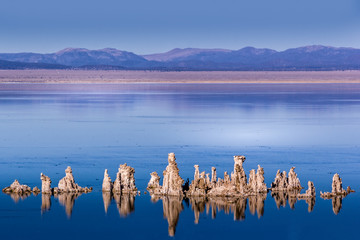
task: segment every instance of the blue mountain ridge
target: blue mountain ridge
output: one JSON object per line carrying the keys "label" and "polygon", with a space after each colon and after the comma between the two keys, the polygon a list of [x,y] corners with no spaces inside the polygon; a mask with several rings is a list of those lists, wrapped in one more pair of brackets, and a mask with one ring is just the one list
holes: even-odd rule
{"label": "blue mountain ridge", "polygon": [[9,68],[16,69],[18,64],[20,70],[27,67],[23,63],[28,63],[27,68],[70,68],[91,69],[132,69],[155,70],[263,70],[337,70],[360,69],[360,49],[339,47],[341,48],[316,45],[289,49],[283,51],[277,51],[270,49],[262,48],[246,47],[238,50],[187,48],[183,49],[177,48],[167,52],[145,55],[138,55],[131,52],[110,48],[95,50],[90,50],[83,48],[67,48],[57,52],[44,54],[36,53],[0,53],[0,68],[4,69]]}

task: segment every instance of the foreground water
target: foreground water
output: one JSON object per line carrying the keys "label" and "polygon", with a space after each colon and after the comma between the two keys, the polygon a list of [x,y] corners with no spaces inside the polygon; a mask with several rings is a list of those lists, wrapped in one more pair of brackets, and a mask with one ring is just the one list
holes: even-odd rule
{"label": "foreground water", "polygon": [[[15,85],[0,86],[0,188],[7,186],[16,178],[23,184],[41,187],[40,172],[50,176],[54,186],[64,175],[65,167],[71,165],[76,181],[82,186],[94,186],[94,191],[88,194],[46,198],[41,195],[24,198],[0,194],[0,226],[3,239],[17,239],[21,238],[40,239],[86,238],[91,239],[107,238],[162,239],[172,237],[181,239],[198,238],[235,238],[246,237],[258,239],[357,238],[360,192],[360,148],[358,139],[360,134],[360,86],[355,84],[314,84],[310,85],[294,84],[207,84],[91,85]],[[244,166],[247,172],[261,164],[265,171],[265,182],[269,187],[278,169],[288,171],[291,166],[295,167],[303,186],[309,179],[314,182],[317,192],[316,202],[309,205],[306,201],[288,202],[279,196],[268,195],[259,199],[242,199],[230,203],[198,199],[183,200],[176,198],[153,199],[143,193],[152,171],[160,173],[166,168],[168,152],[175,152],[181,176],[185,179],[193,177],[193,164],[200,164],[200,171],[210,172],[212,166],[216,166],[220,178],[224,171],[231,172],[233,165],[232,156],[241,154],[247,157]],[[118,165],[125,162],[134,167],[137,187],[141,190],[141,195],[134,198],[127,196],[112,200],[101,193],[103,172],[106,167],[114,180]],[[331,191],[331,176],[336,172],[340,174],[345,186],[349,185],[357,191],[339,202],[319,198],[319,191]]]}

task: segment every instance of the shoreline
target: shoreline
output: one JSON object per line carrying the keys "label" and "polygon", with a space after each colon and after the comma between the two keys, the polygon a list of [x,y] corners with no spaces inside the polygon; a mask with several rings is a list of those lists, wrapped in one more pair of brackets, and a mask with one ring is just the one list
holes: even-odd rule
{"label": "shoreline", "polygon": [[233,94],[252,95],[256,94],[260,95],[279,94],[320,94],[357,95],[360,91],[360,83],[314,83],[310,84],[304,83],[227,83],[223,84],[219,83],[146,83],[142,84],[136,83],[125,83],[121,84],[111,83],[104,84],[100,83],[92,83],[88,84],[80,83],[9,83],[7,84],[0,84],[0,93],[13,93],[17,94],[26,93],[33,93],[44,94],[48,93],[71,94],[170,94],[174,95],[181,94]]}
{"label": "shoreline", "polygon": [[112,70],[105,71],[101,70],[0,70],[0,85],[13,84],[360,84],[360,71],[355,70],[347,71],[203,71],[189,72],[191,71],[175,72],[145,71],[134,71]]}

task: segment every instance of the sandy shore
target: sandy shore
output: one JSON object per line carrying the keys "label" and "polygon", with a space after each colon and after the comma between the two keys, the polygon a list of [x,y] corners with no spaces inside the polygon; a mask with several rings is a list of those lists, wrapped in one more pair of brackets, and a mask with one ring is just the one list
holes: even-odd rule
{"label": "sandy shore", "polygon": [[73,83],[82,84],[100,83],[104,84],[109,83],[113,84],[130,83],[360,83],[360,71],[310,71],[295,72],[288,71],[278,72],[274,71],[254,72],[219,71],[195,72],[170,72],[148,71],[110,71],[88,70],[0,70],[0,84],[15,83],[54,83],[58,84],[65,83],[69,84]]}

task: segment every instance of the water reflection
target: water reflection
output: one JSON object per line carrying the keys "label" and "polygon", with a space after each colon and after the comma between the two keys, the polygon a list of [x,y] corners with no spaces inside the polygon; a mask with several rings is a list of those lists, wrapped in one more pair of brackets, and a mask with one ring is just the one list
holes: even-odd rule
{"label": "water reflection", "polygon": [[218,212],[222,211],[226,214],[233,214],[235,220],[245,220],[245,214],[248,202],[250,213],[254,216],[256,212],[259,218],[263,216],[264,212],[264,203],[266,199],[266,194],[259,194],[254,196],[234,198],[228,197],[211,197],[207,198],[203,197],[194,197],[190,198],[191,207],[194,213],[195,221],[196,225],[199,221],[200,213],[203,213],[206,209],[206,214],[211,213],[212,218],[215,219]]}
{"label": "water reflection", "polygon": [[168,231],[170,236],[175,236],[176,226],[178,222],[180,213],[184,208],[182,202],[182,198],[180,197],[172,197],[168,196],[162,198],[163,204],[163,214],[166,219],[167,219],[168,223]]}
{"label": "water reflection", "polygon": [[255,196],[250,196],[249,199],[249,209],[251,214],[254,215],[255,215],[256,212],[259,219],[264,215],[264,203],[266,199],[267,195],[268,194],[262,193],[264,194],[259,194]]}
{"label": "water reflection", "polygon": [[337,197],[333,197],[332,200],[332,205],[333,211],[335,214],[336,216],[339,213],[342,207],[342,201],[343,197],[341,196],[335,196]]}
{"label": "water reflection", "polygon": [[245,218],[245,212],[247,205],[247,198],[239,198],[235,199],[227,198],[216,198],[212,199],[209,199],[209,203],[215,214],[216,217],[216,212],[224,211],[227,214],[233,213],[234,219],[235,220],[244,220]]}
{"label": "water reflection", "polygon": [[342,201],[344,197],[345,199],[345,196],[337,195],[339,196],[327,197],[323,199],[327,200],[331,199],[332,203],[332,209],[335,215],[337,215],[340,211],[342,207]]}
{"label": "water reflection", "polygon": [[82,195],[82,193],[62,193],[60,194],[55,194],[54,197],[57,198],[58,198],[60,205],[64,206],[65,208],[66,213],[69,219],[71,217],[73,209],[75,202],[75,201],[78,197]]}
{"label": "water reflection", "polygon": [[13,192],[9,193],[4,193],[10,196],[12,200],[16,203],[18,203],[20,199],[23,200],[24,200],[32,194],[30,192],[18,193]]}
{"label": "water reflection", "polygon": [[117,205],[118,210],[121,217],[126,217],[135,210],[134,204],[135,200],[135,195],[131,194],[115,194],[114,197],[115,201]]}
{"label": "water reflection", "polygon": [[112,197],[112,193],[110,192],[103,192],[102,194],[104,206],[105,213],[109,212],[108,211],[108,209],[111,203]]}
{"label": "water reflection", "polygon": [[[195,217],[194,223],[198,225],[200,213],[204,212],[206,205],[206,198],[204,197],[193,197],[188,200],[190,200],[191,208],[194,213],[194,219]],[[207,214],[208,212],[208,207],[207,209]]]}
{"label": "water reflection", "polygon": [[222,197],[196,197],[186,198],[171,196],[161,196],[151,195],[151,202],[156,202],[162,199],[163,207],[163,216],[167,219],[168,223],[168,232],[169,236],[174,236],[176,231],[176,227],[179,219],[180,214],[184,208],[183,205],[183,200],[187,203],[191,205],[191,208],[194,213],[194,223],[199,224],[200,214],[206,212],[207,216],[211,212],[212,219],[216,218],[217,213],[222,211],[226,214],[232,213],[234,217],[234,220],[244,220],[247,206],[247,202],[249,202],[250,213],[254,215],[256,212],[259,218],[264,215],[264,204],[267,194],[259,194],[259,195],[247,197],[240,198]]}
{"label": "water reflection", "polygon": [[177,196],[158,196],[152,195],[151,197],[151,201],[155,203],[161,199],[163,204],[163,214],[164,218],[166,218],[168,222],[168,232],[169,236],[174,236],[176,231],[176,227],[179,219],[180,212],[184,209],[183,204],[183,197]]}
{"label": "water reflection", "polygon": [[116,194],[118,193],[113,194],[110,192],[103,192],[102,194],[105,212],[106,214],[113,199],[116,203],[119,214],[122,217],[126,217],[130,214],[135,211],[135,195],[133,194]]}
{"label": "water reflection", "polygon": [[[169,236],[174,236],[176,232],[176,228],[179,220],[180,214],[184,209],[183,201],[194,214],[194,223],[199,224],[201,214],[211,215],[212,220],[216,218],[218,213],[222,212],[228,215],[232,214],[235,221],[243,221],[246,217],[246,209],[251,215],[256,215],[260,219],[264,214],[265,202],[268,194],[264,193],[251,196],[234,198],[230,197],[194,197],[186,198],[174,196],[161,196],[151,195],[151,202],[155,202],[162,201],[163,215],[168,223],[168,232]],[[103,192],[102,195],[105,213],[107,213],[112,202],[116,203],[117,209],[121,217],[126,217],[135,211],[135,199],[136,195],[132,194],[113,194],[109,192]],[[58,200],[60,205],[64,206],[67,217],[70,218],[72,214],[76,199],[82,194],[80,193],[64,193],[55,195],[47,194],[41,194],[41,214],[50,211],[52,203],[52,196]],[[307,211],[311,213],[314,209],[316,198],[312,197],[299,199],[297,190],[292,192],[286,191],[270,192],[278,209],[288,206],[292,209],[295,209],[295,204],[299,201],[305,201],[308,206]],[[342,201],[345,196],[337,196],[329,198],[332,202],[332,209],[335,215],[339,213],[342,207]],[[13,193],[8,194],[16,204],[21,199],[23,200],[30,196],[30,193],[19,194]]]}
{"label": "water reflection", "polygon": [[309,198],[305,199],[305,200],[308,205],[308,211],[309,213],[313,211],[315,204],[316,198],[314,197]]}
{"label": "water reflection", "polygon": [[[65,208],[66,213],[69,219],[71,217],[75,201],[81,194],[82,193],[62,193],[60,194],[53,194],[55,195],[49,194],[41,194],[41,212],[42,214],[48,211],[50,211],[51,205],[51,197],[53,196],[59,200],[60,205],[64,206]],[[29,192],[26,192],[22,193],[5,193],[10,196],[15,203],[18,203],[20,199],[24,200],[30,196],[32,194]],[[37,193],[33,193],[34,196],[40,195]]]}
{"label": "water reflection", "polygon": [[49,211],[51,207],[51,194],[42,194],[41,198],[42,200],[41,211],[42,215],[43,213]]}
{"label": "water reflection", "polygon": [[[233,213],[234,220],[245,220],[246,215],[245,215],[247,207],[249,208],[249,212],[253,215],[257,214],[255,215],[260,219],[264,214],[265,201],[267,197],[267,193],[265,193],[252,196],[236,198],[226,197],[218,197],[214,198],[210,197],[192,197],[188,199],[190,203],[192,211],[194,212],[194,223],[199,224],[200,214],[206,212],[207,216],[211,213],[212,218],[215,219],[218,212],[223,212],[228,215]],[[280,191],[282,192],[272,192],[271,195],[275,202],[278,209],[281,207],[285,207],[288,203],[291,209],[295,209],[295,205],[298,200],[303,200],[307,203],[308,207],[308,212],[312,212],[314,208],[316,199],[315,197],[311,197],[305,198],[300,199],[297,197],[300,191],[286,192]],[[342,202],[342,197],[338,197],[332,199],[334,213],[337,214],[341,208]]]}
{"label": "water reflection", "polygon": [[315,197],[302,198],[300,199],[298,197],[298,193],[299,195],[300,191],[281,191],[277,192],[271,192],[271,195],[275,202],[278,209],[280,209],[280,207],[286,207],[287,203],[288,203],[290,208],[293,209],[295,209],[295,205],[298,200],[303,200],[308,204],[308,212],[312,212],[314,208],[316,199]]}

